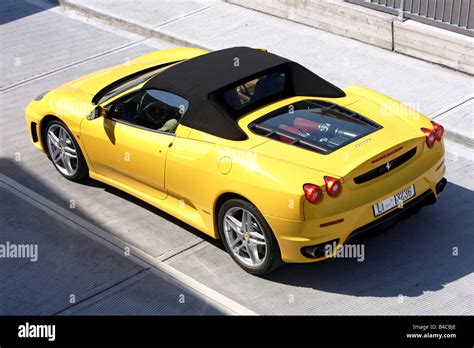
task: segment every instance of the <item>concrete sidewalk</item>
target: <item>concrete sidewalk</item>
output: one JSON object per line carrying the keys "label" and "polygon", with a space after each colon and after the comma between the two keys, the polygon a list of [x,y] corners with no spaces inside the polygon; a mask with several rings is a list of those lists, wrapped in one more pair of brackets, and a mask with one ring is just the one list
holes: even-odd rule
{"label": "concrete sidewalk", "polygon": [[265,47],[270,51],[297,61],[338,86],[345,87],[354,84],[359,84],[393,97],[442,122],[447,131],[445,136],[470,147],[474,147],[474,121],[473,110],[474,80],[471,76],[433,64],[385,50],[360,42],[289,21],[216,0],[176,1],[142,0],[138,1],[84,0],[58,0],[65,10],[74,10],[88,17],[99,19],[118,27],[147,36],[163,38],[182,46],[200,47],[212,50],[235,46]]}

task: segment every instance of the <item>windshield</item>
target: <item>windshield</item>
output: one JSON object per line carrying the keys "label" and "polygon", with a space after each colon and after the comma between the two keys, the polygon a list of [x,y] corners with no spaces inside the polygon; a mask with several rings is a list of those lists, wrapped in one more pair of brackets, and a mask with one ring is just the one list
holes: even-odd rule
{"label": "windshield", "polygon": [[166,69],[175,64],[168,65],[158,68],[151,71],[147,70],[142,74],[138,73],[138,75],[133,76],[130,78],[126,79],[122,82],[108,91],[99,99],[98,104],[100,104],[114,97],[145,82],[149,79]]}
{"label": "windshield", "polygon": [[147,80],[157,73],[157,71],[156,70],[147,74],[141,75],[137,77],[127,81],[112,89],[102,96],[103,97],[99,100],[99,104],[104,102],[113,97],[120,94],[125,91],[139,85]]}
{"label": "windshield", "polygon": [[331,103],[313,100],[305,100],[281,108],[251,123],[248,127],[256,133],[287,143],[314,150],[321,153],[328,153],[340,148],[353,141],[381,128],[378,124],[352,111]]}

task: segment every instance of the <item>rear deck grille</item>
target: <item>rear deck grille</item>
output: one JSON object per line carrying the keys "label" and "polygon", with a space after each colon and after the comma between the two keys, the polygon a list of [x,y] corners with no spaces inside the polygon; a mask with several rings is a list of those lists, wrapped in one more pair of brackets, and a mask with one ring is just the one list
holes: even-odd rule
{"label": "rear deck grille", "polygon": [[416,153],[416,147],[415,147],[404,154],[373,169],[369,171],[354,178],[354,181],[357,185],[374,179],[398,167],[406,162],[412,158]]}

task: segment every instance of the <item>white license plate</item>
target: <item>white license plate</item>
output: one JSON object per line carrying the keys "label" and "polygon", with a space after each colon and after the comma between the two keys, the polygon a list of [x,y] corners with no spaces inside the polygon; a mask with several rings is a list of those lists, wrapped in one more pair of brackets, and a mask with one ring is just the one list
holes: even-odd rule
{"label": "white license plate", "polygon": [[416,193],[414,185],[410,185],[410,186],[399,192],[389,197],[384,200],[373,205],[373,212],[375,217],[376,217],[392,209],[397,206],[402,206],[404,202],[415,196]]}

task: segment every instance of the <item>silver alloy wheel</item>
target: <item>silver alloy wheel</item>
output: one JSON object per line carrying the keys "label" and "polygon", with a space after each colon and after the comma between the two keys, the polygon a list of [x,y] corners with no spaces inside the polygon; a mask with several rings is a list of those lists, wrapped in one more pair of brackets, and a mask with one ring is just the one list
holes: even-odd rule
{"label": "silver alloy wheel", "polygon": [[75,175],[78,169],[78,164],[77,151],[73,141],[65,128],[58,124],[52,124],[47,131],[47,138],[48,150],[52,160],[57,169],[63,174],[67,176],[71,176]]}
{"label": "silver alloy wheel", "polygon": [[227,243],[230,248],[239,261],[245,265],[251,267],[258,267],[264,262],[267,256],[267,244],[261,227],[252,213],[245,209],[240,207],[233,207],[226,212],[224,216],[224,234]]}

